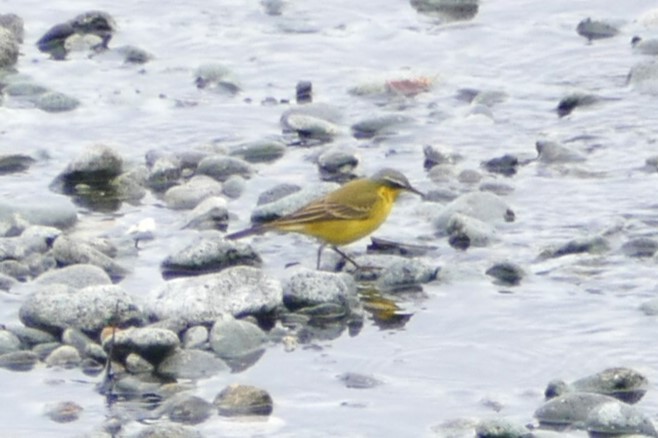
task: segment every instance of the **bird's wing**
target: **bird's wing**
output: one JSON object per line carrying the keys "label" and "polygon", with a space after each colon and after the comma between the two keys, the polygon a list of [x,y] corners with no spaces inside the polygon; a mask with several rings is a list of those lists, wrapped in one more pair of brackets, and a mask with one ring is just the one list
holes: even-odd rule
{"label": "bird's wing", "polygon": [[337,203],[324,198],[309,204],[308,205],[294,212],[275,221],[278,225],[295,224],[301,224],[321,221],[338,220],[355,220],[367,218],[371,207],[360,205],[348,205],[344,203]]}

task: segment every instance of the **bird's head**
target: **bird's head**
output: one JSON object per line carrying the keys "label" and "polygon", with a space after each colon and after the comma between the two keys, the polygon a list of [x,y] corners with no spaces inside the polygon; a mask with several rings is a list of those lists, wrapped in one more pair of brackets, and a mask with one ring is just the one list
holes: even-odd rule
{"label": "bird's head", "polygon": [[401,191],[408,191],[420,195],[423,199],[425,195],[411,185],[406,177],[400,172],[394,169],[386,168],[379,171],[372,176],[370,179],[395,192],[396,196]]}

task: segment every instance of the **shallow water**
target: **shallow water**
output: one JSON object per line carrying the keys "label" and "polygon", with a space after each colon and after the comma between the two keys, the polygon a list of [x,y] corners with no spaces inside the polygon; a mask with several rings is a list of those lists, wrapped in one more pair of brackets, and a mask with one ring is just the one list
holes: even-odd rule
{"label": "shallow water", "polygon": [[[507,153],[534,155],[534,142],[541,137],[564,141],[586,135],[591,139],[567,143],[588,156],[585,163],[560,167],[533,163],[521,168],[513,178],[485,176],[512,185],[515,191],[504,199],[515,209],[517,221],[498,228],[499,241],[491,246],[457,253],[442,239],[431,242],[439,247],[429,261],[442,266],[442,281],[424,287],[424,297],[400,297],[401,305],[415,314],[401,330],[380,329],[369,320],[358,336],[319,342],[320,348],[285,352],[278,346],[269,350],[255,366],[239,374],[225,375],[199,382],[198,394],[209,400],[226,384],[240,382],[265,388],[275,399],[274,417],[263,423],[240,423],[214,418],[196,428],[209,436],[442,436],[432,428],[448,420],[502,416],[526,424],[541,401],[544,387],[553,378],[575,379],[611,366],[630,366],[646,374],[651,382],[658,380],[658,359],[651,349],[657,320],[641,313],[637,306],[656,295],[655,259],[637,260],[621,255],[617,248],[632,236],[656,237],[656,174],[639,170],[647,157],[654,155],[658,128],[654,97],[626,87],[625,78],[632,64],[648,58],[632,53],[629,40],[636,34],[655,36],[658,28],[646,29],[636,21],[655,1],[485,1],[472,21],[440,25],[403,2],[289,1],[282,16],[266,16],[258,2],[156,2],[149,0],[128,3],[3,0],[0,12],[14,12],[26,21],[26,37],[18,70],[36,81],[82,100],[81,107],[70,113],[48,114],[38,110],[0,106],[0,152],[43,151],[49,156],[24,174],[1,177],[0,197],[18,202],[44,196],[52,179],[87,145],[102,142],[117,148],[129,163],[139,164],[151,148],[170,152],[196,149],[216,139],[228,143],[279,135],[279,117],[288,105],[260,105],[264,98],[293,99],[296,81],[312,80],[315,100],[338,106],[345,113],[345,133],[333,143],[358,150],[361,175],[387,165],[401,169],[422,191],[436,187],[422,170],[424,144],[445,144],[464,157],[456,169],[479,169],[480,162]],[[107,413],[89,378],[76,371],[62,372],[43,368],[23,375],[0,370],[3,436],[65,437],[99,428]],[[156,237],[131,261],[135,271],[121,285],[139,295],[161,283],[158,267],[163,255],[185,246],[194,233],[178,231],[185,215],[161,207],[162,202],[148,195],[140,206],[125,206],[113,216],[81,212],[80,232],[118,235],[147,216],[159,223]],[[152,52],[156,58],[143,67],[127,67],[110,58],[87,59],[80,54],[65,62],[49,61],[33,44],[50,26],[90,9],[107,10],[118,22],[119,30],[111,45],[133,44]],[[259,192],[277,183],[314,181],[318,179],[312,149],[290,149],[279,162],[259,166],[242,197],[228,204],[237,217],[230,229],[246,225]],[[417,74],[437,79],[431,92],[384,106],[348,94],[346,90],[363,82],[394,78]],[[413,242],[433,233],[429,221],[433,208],[412,197],[402,198],[377,236]],[[298,236],[273,236],[253,239],[269,273],[284,278],[286,262],[315,260],[315,243]],[[415,124],[377,144],[349,137],[349,124],[370,116],[398,111],[416,120]],[[245,90],[235,98],[195,89],[192,72],[199,64],[216,61],[234,70]],[[573,255],[541,262],[536,258],[545,247],[611,229],[612,250],[602,255]],[[462,87],[505,92],[508,98],[491,109],[492,118],[471,114],[472,107],[454,97]],[[500,259],[519,263],[528,274],[520,286],[503,292],[482,273]],[[619,36],[589,44],[574,31],[578,21],[588,17],[610,19],[622,27]],[[74,399],[86,409],[79,422],[63,425],[52,423],[42,415],[45,402]],[[554,110],[560,98],[573,91],[586,91],[607,99],[559,120]],[[385,383],[369,390],[346,389],[336,376],[348,371],[372,375]],[[20,298],[3,294],[2,323],[15,321]],[[655,419],[658,397],[653,386],[639,406]],[[363,252],[364,241],[348,247],[350,251]],[[469,189],[452,181],[456,190]]]}

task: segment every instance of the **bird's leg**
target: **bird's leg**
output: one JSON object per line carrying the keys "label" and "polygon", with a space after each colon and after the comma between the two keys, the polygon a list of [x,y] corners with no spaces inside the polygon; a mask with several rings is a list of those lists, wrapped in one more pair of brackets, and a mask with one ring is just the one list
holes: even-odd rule
{"label": "bird's leg", "polygon": [[317,265],[316,269],[319,270],[320,268],[321,255],[326,245],[327,244],[321,244],[318,249],[317,256]]}
{"label": "bird's leg", "polygon": [[361,267],[350,257],[340,250],[335,246],[331,246],[331,248],[345,259],[355,266],[356,269],[361,269]]}

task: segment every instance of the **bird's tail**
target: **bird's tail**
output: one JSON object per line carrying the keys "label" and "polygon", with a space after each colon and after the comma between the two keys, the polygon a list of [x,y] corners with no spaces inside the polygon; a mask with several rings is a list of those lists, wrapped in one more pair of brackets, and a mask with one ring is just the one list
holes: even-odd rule
{"label": "bird's tail", "polygon": [[256,225],[249,228],[245,229],[229,234],[225,235],[225,239],[234,240],[242,238],[248,236],[262,233],[266,229],[261,225]]}

